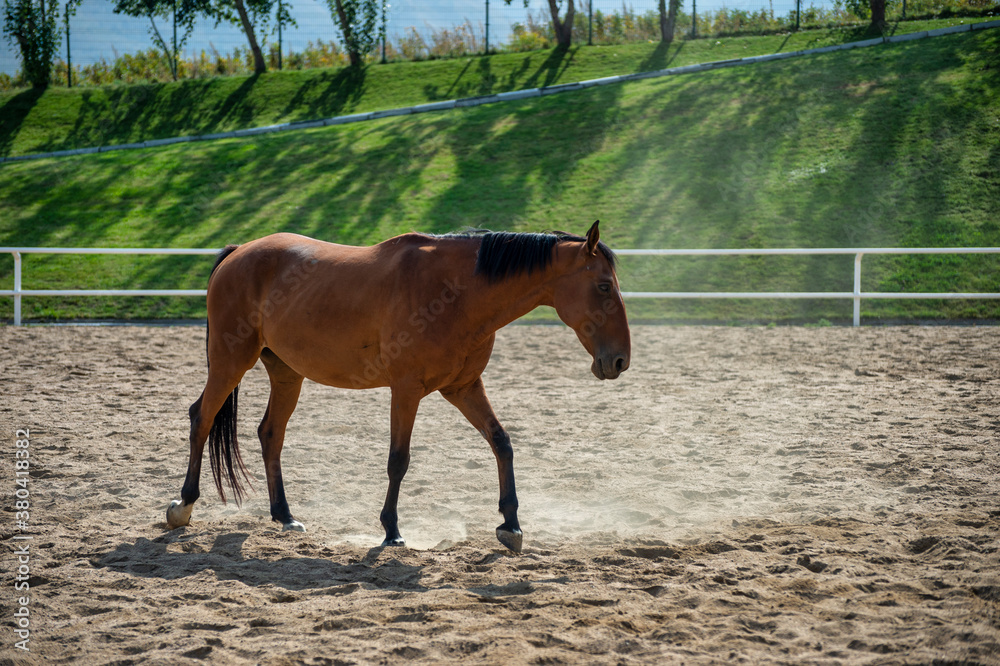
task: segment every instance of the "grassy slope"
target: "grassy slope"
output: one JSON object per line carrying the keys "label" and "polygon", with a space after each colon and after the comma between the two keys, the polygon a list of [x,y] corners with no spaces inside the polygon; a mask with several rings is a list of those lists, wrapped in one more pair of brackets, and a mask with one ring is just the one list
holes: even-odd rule
{"label": "grassy slope", "polygon": [[[515,103],[262,137],[6,165],[0,169],[0,245],[215,247],[289,229],[343,243],[368,244],[411,229],[438,232],[469,226],[522,230],[557,228],[579,231],[599,216],[612,247],[1000,246],[1000,31],[996,30],[601,88]],[[851,290],[851,259],[629,259],[624,262],[622,277],[626,289]],[[29,258],[25,287],[204,287],[211,259]],[[863,290],[1000,291],[996,258],[866,258]],[[849,302],[632,302],[632,316],[719,320],[849,318]],[[200,316],[200,299],[41,299],[26,299],[26,316]],[[868,317],[931,316],[998,317],[997,302],[937,303],[867,301],[863,310]],[[0,259],[0,284],[11,285],[11,260]],[[10,299],[2,300],[0,316],[10,317]]]}
{"label": "grassy slope", "polygon": [[[656,44],[636,44],[574,49],[564,56],[545,52],[373,66],[360,73],[345,69],[274,72],[258,77],[233,77],[160,84],[80,88],[52,88],[42,94],[32,90],[0,94],[0,155],[14,155],[227,131],[282,122],[324,118],[339,115],[570,82],[694,63],[825,46],[871,37],[862,28],[806,31],[789,35],[679,41],[667,50]],[[959,24],[970,19],[903,22],[893,26],[891,33],[906,33]]]}

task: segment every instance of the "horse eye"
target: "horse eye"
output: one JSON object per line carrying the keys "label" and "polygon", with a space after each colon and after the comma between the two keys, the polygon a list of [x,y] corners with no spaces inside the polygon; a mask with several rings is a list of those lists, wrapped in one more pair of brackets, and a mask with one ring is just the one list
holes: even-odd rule
{"label": "horse eye", "polygon": [[611,289],[611,285],[608,283],[600,283],[598,287],[599,292],[606,294],[610,293]]}

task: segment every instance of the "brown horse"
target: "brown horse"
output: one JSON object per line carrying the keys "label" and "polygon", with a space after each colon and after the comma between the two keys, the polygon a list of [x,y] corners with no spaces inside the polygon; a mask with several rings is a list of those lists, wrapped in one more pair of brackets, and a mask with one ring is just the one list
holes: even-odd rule
{"label": "brown horse", "polygon": [[258,433],[262,446],[272,518],[288,530],[305,530],[292,516],[284,494],[280,458],[286,425],[297,403],[303,379],[341,388],[391,388],[391,437],[388,464],[389,487],[380,517],[386,535],[383,545],[403,545],[397,523],[397,503],[401,482],[408,468],[411,432],[420,400],[436,390],[453,403],[490,444],[498,464],[502,523],[495,532],[503,545],[519,553],[521,544],[510,440],[489,404],[481,377],[491,355],[496,330],[543,304],[554,308],[593,358],[592,373],[600,379],[614,379],[630,365],[630,333],[616,275],[614,254],[600,241],[597,221],[585,235],[484,232],[439,236],[404,234],[368,248],[342,246],[283,232],[221,251],[208,284],[207,384],[190,411],[190,459],[180,500],[173,500],[166,513],[170,529],[188,524],[198,494],[201,463],[206,440],[216,488],[225,502],[224,477],[239,503],[248,476],[239,454],[236,432],[237,385],[260,358],[268,373],[272,390]]}

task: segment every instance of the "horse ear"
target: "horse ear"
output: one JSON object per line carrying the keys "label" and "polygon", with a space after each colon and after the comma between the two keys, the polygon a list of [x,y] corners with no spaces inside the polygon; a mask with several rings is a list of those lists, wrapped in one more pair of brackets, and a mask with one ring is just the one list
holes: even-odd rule
{"label": "horse ear", "polygon": [[595,255],[600,236],[598,226],[600,220],[596,220],[587,233],[587,244],[586,248],[589,255]]}

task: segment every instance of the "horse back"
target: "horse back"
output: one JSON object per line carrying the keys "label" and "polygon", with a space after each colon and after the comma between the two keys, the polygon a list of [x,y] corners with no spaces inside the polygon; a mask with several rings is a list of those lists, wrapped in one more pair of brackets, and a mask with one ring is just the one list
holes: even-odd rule
{"label": "horse back", "polygon": [[246,338],[248,346],[267,347],[299,373],[321,383],[351,388],[392,384],[393,373],[427,374],[411,366],[421,358],[432,364],[445,347],[461,344],[445,333],[454,331],[462,310],[456,304],[471,277],[475,257],[440,247],[436,238],[408,233],[369,247],[344,246],[281,232],[242,245],[220,264],[210,280],[208,298],[209,322],[212,332],[221,331]]}

